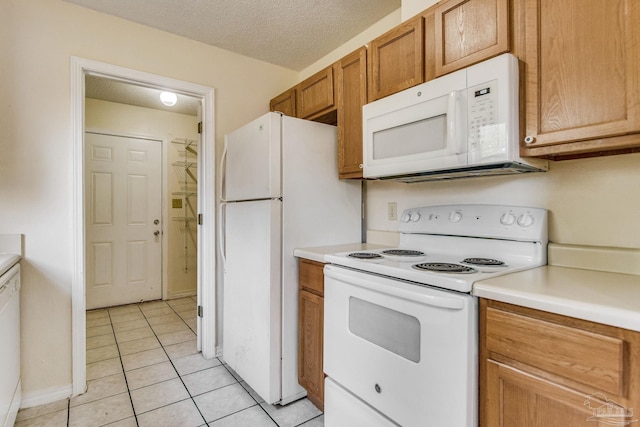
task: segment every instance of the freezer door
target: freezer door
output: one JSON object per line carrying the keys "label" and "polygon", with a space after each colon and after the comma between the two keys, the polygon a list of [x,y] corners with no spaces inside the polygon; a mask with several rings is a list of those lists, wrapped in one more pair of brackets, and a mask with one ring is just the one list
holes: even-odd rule
{"label": "freezer door", "polygon": [[230,201],[276,198],[281,196],[281,116],[276,113],[269,113],[225,136],[226,152],[226,161],[222,166],[225,170],[223,194],[223,198]]}
{"label": "freezer door", "polygon": [[224,237],[226,258],[224,267],[223,314],[223,359],[234,370],[269,404],[280,401],[281,379],[281,235],[280,223],[282,202],[275,200],[261,200],[248,202],[230,203],[226,206],[225,231]]}

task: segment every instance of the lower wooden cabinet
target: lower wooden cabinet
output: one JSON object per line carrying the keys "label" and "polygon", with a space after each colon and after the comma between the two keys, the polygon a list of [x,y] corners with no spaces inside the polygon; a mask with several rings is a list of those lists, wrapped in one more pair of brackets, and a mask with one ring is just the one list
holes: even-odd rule
{"label": "lower wooden cabinet", "polygon": [[298,380],[300,385],[307,390],[309,400],[321,410],[324,410],[324,384],[323,361],[323,324],[324,318],[323,279],[323,270],[324,264],[304,259],[299,259],[299,290],[298,309],[299,313],[298,330]]}
{"label": "lower wooden cabinet", "polygon": [[640,333],[540,311],[481,299],[480,308],[480,426],[565,427],[571,426],[632,425],[630,421],[640,422],[638,414],[634,416],[633,411],[640,407]]}

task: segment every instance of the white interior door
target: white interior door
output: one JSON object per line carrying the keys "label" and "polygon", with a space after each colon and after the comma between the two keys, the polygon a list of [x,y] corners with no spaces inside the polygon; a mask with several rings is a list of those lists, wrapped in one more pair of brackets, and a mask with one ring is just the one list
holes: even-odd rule
{"label": "white interior door", "polygon": [[85,175],[86,261],[86,308],[90,309],[160,299],[161,295],[161,267],[162,245],[161,200],[162,141],[86,132],[85,137]]}

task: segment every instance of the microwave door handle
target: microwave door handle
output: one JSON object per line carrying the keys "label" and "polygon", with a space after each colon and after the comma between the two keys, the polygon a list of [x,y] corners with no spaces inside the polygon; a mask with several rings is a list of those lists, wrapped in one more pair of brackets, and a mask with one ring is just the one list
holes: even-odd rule
{"label": "microwave door handle", "polygon": [[458,137],[458,118],[457,116],[459,96],[459,91],[450,91],[448,102],[447,111],[447,143],[448,151],[456,154],[460,154],[463,152],[462,143]]}

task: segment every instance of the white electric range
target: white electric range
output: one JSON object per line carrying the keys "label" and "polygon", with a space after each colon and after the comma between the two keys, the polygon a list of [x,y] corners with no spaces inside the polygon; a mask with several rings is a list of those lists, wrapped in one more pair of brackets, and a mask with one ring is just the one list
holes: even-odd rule
{"label": "white electric range", "polygon": [[328,376],[325,381],[325,426],[431,426],[440,425],[473,427],[477,424],[477,300],[470,294],[473,282],[547,264],[547,210],[537,208],[490,205],[448,205],[407,209],[400,218],[400,240],[397,248],[326,255],[325,279],[324,371]]}

